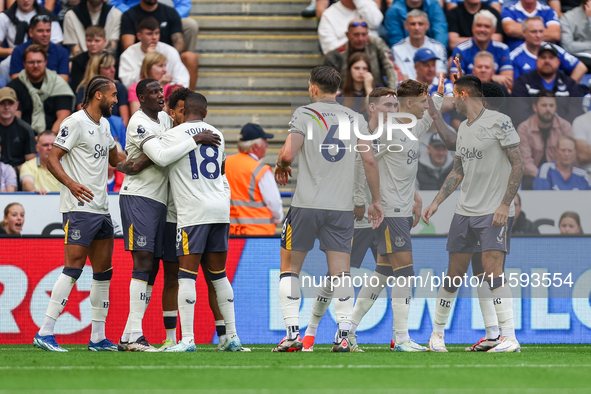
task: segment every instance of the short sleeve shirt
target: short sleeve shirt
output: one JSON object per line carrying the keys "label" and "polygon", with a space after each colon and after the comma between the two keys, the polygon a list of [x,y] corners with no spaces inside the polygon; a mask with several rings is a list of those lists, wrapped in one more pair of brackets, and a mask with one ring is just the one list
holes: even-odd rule
{"label": "short sleeve shirt", "polygon": [[[510,54],[508,46],[492,39],[486,50],[493,55],[495,73],[497,74],[503,71],[513,71],[513,66],[510,58]],[[472,38],[457,45],[452,54],[452,59],[458,54],[462,55],[460,63],[463,71],[466,74],[472,74],[474,66],[474,57],[481,51]],[[450,68],[450,73],[456,73],[457,71],[455,64],[452,64]]]}
{"label": "short sleeve shirt", "polygon": [[[505,7],[502,11],[501,15],[502,17],[502,21],[513,21],[521,24],[526,17],[540,16],[544,21],[545,28],[552,24],[560,25],[560,21],[555,11],[545,3],[540,1],[537,1],[536,9],[532,13],[528,13],[523,7],[520,1],[519,1]],[[515,49],[518,46],[525,41],[519,39],[510,37],[506,37],[505,41],[511,50]]]}
{"label": "short sleeve shirt", "polygon": [[[160,111],[156,120],[150,117],[139,109],[131,118],[127,126],[125,151],[126,150],[128,159],[133,159],[139,157],[143,152],[143,144],[150,139],[160,137],[172,127],[172,119],[164,111]],[[140,196],[152,199],[163,204],[167,204],[168,192],[168,168],[153,165],[136,175],[127,175],[124,180],[119,194]]]}
{"label": "short sleeve shirt", "polygon": [[135,25],[140,20],[150,16],[154,17],[160,23],[160,41],[173,46],[171,36],[176,33],[182,33],[182,26],[180,17],[177,12],[172,8],[159,3],[158,7],[152,12],[148,12],[142,9],[139,4],[138,4],[124,13],[121,18],[121,35],[128,34],[132,34],[135,38],[136,34]]}
{"label": "short sleeve shirt", "polygon": [[[463,2],[447,13],[448,27],[450,32],[458,33],[460,37],[472,37],[472,29],[474,14],[470,14],[466,9]],[[496,33],[503,34],[501,16],[497,10],[483,3],[480,10],[488,10],[497,18]]]}
{"label": "short sleeve shirt", "polygon": [[[521,74],[537,69],[537,56],[531,53],[527,48],[525,43],[523,43],[509,53],[514,69],[514,79],[517,79]],[[572,72],[581,61],[567,52],[561,47],[554,44],[550,44],[556,49],[560,60],[560,64],[559,69],[564,72],[570,75]],[[547,44],[546,42],[542,42],[541,46]]]}
{"label": "short sleeve shirt", "polygon": [[[68,50],[61,46],[50,42],[48,51],[47,66],[48,69],[55,71],[59,74],[64,75],[69,75],[70,71],[69,66],[69,54]],[[25,68],[24,67],[22,56],[24,50],[32,44],[32,39],[14,48],[10,62],[10,75],[16,74]]]}
{"label": "short sleeve shirt", "polygon": [[[516,146],[520,143],[520,139],[509,117],[499,112],[483,109],[473,122],[463,121],[460,126],[458,131],[456,151],[456,158],[461,159],[464,175],[460,190],[460,194],[456,206],[456,213],[465,216],[483,216],[494,213],[501,204],[507,189],[511,169],[511,165],[503,150],[507,147]],[[514,215],[513,201],[510,208],[510,216]]]}
{"label": "short sleeve shirt", "polygon": [[100,214],[108,214],[108,196],[107,191],[109,151],[115,148],[116,144],[110,132],[110,126],[106,118],[102,118],[97,122],[89,116],[85,110],[80,110],[68,117],[61,123],[58,134],[53,145],[67,152],[63,157],[61,161],[64,170],[74,181],[87,187],[94,195],[93,201],[80,203],[65,185],[61,185],[60,196],[60,212],[64,213],[71,212],[86,212]]}
{"label": "short sleeve shirt", "polygon": [[35,143],[35,135],[32,128],[22,120],[15,117],[13,121],[9,126],[0,126],[0,137],[1,151],[0,160],[5,163],[14,167],[19,166],[25,162],[25,155],[36,153]]}
{"label": "short sleeve shirt", "polygon": [[[305,136],[304,142],[297,154],[299,166],[298,171],[298,179],[292,203],[293,207],[343,211],[351,211],[353,207],[354,172],[357,138],[354,132],[352,120],[356,116],[359,133],[363,135],[369,135],[368,126],[363,116],[346,107],[334,102],[316,102],[309,105],[303,106],[296,109],[289,124],[289,133],[298,133]],[[340,138],[340,119],[348,125],[348,139]]]}

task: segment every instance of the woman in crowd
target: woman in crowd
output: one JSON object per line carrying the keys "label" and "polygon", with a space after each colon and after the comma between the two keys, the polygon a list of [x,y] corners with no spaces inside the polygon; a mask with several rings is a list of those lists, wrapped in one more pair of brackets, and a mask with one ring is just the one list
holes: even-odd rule
{"label": "woman in crowd", "polygon": [[[166,69],[167,59],[163,54],[156,52],[148,52],[146,55],[142,63],[140,74],[140,80],[148,78],[152,78],[160,82],[160,83],[164,89],[172,80],[172,76],[168,74]],[[132,116],[140,107],[136,92],[137,83],[134,83],[129,87],[128,94],[129,105]]]}
{"label": "woman in crowd", "polygon": [[584,234],[581,227],[580,218],[576,212],[568,211],[563,213],[559,221],[559,228],[561,234]]}
{"label": "woman in crowd", "polygon": [[371,72],[370,59],[364,52],[355,52],[349,57],[347,71],[344,82],[342,91],[337,97],[343,97],[337,100],[344,105],[363,115],[367,120],[367,107],[368,105],[367,98],[375,86],[373,76]]}
{"label": "woman in crowd", "polygon": [[[116,59],[111,53],[103,52],[92,57],[89,61],[83,80],[77,88],[76,97],[76,104],[77,110],[80,110],[84,94],[85,87],[92,78],[98,75],[105,76],[114,80],[116,69],[115,70]],[[130,117],[130,113],[128,103],[127,90],[121,82],[116,81],[115,83],[117,90],[118,102],[113,108],[112,115],[121,117],[126,127]]]}
{"label": "woman in crowd", "polygon": [[4,218],[2,222],[0,222],[0,235],[4,234],[9,235],[20,235],[25,221],[25,212],[23,206],[20,204],[15,202],[7,205],[4,210]]}

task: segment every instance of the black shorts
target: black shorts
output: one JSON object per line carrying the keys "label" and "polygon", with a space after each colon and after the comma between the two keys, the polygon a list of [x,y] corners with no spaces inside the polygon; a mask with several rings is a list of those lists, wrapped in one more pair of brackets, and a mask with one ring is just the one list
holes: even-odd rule
{"label": "black shorts", "polygon": [[338,211],[318,209],[291,207],[286,216],[283,226],[281,238],[281,246],[285,249],[290,250],[307,252],[313,248],[315,239],[319,239],[320,243],[320,249],[324,251],[334,251],[338,252],[351,253],[351,244],[354,233],[354,216],[352,211]]}
{"label": "black shorts", "polygon": [[219,223],[215,224],[205,224],[185,227],[177,230],[176,254],[179,256],[194,254],[228,252],[228,240],[230,227],[230,223]]}
{"label": "black shorts", "polygon": [[79,245],[89,247],[93,240],[100,240],[114,237],[114,230],[110,214],[99,214],[84,212],[69,212],[63,214],[63,227],[65,234],[65,245]]}
{"label": "black shorts", "polygon": [[125,243],[125,250],[130,251],[145,251],[152,252],[155,258],[160,258],[162,255],[162,251],[167,212],[166,205],[149,198],[139,196],[125,195],[120,195],[119,201],[121,213],[122,224]]}
{"label": "black shorts", "polygon": [[360,268],[361,265],[368,249],[370,249],[377,264],[377,241],[375,232],[370,228],[362,228],[360,229],[355,229],[352,244],[350,263],[350,266],[356,268]]}

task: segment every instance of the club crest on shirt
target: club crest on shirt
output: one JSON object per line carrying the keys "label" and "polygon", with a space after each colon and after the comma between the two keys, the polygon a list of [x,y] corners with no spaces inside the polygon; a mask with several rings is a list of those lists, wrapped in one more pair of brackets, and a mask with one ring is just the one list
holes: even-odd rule
{"label": "club crest on shirt", "polygon": [[65,126],[61,129],[59,136],[60,134],[60,137],[64,138],[68,136],[69,132],[68,128],[69,127]]}
{"label": "club crest on shirt", "polygon": [[486,131],[485,129],[481,127],[477,132],[477,138],[480,138],[478,139],[483,140],[486,136]]}
{"label": "club crest on shirt", "polygon": [[395,239],[395,246],[400,248],[401,247],[405,245],[405,241],[404,237],[400,236],[396,236]]}
{"label": "club crest on shirt", "polygon": [[81,234],[80,230],[76,230],[78,229],[74,230],[71,230],[71,239],[75,240],[79,240],[81,238]]}
{"label": "club crest on shirt", "polygon": [[145,236],[138,236],[137,243],[138,246],[143,247],[147,245],[147,241]]}

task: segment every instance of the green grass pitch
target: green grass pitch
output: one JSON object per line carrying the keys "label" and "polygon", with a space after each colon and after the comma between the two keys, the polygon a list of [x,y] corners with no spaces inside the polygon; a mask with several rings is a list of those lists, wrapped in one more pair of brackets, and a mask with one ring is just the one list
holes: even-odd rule
{"label": "green grass pitch", "polygon": [[28,345],[0,345],[0,393],[33,393],[37,392],[74,393],[309,393],[457,393],[591,393],[591,345],[523,345],[521,353],[503,354],[465,353],[462,346],[448,346],[449,353],[392,353],[387,346],[361,346],[365,353],[337,354],[329,353],[329,345],[316,345],[314,353],[270,353],[272,345],[255,345],[250,353],[216,353],[213,345],[200,345],[196,353],[96,353],[87,351],[84,346],[66,345],[70,353],[48,353]]}

